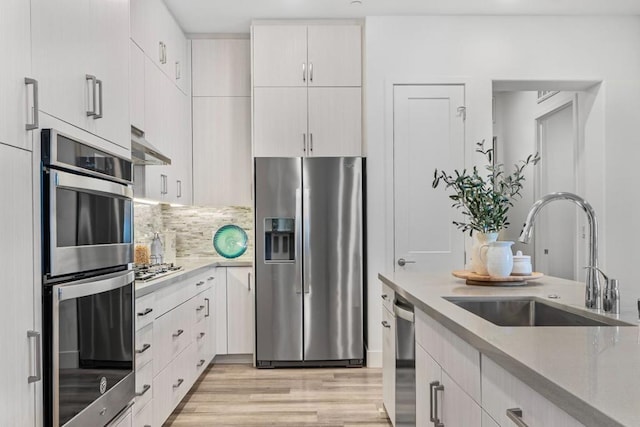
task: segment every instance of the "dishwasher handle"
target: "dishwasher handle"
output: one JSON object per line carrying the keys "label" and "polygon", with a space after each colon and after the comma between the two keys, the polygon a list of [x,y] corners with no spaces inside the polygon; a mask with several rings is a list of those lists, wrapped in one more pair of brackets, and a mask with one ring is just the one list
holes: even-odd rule
{"label": "dishwasher handle", "polygon": [[411,323],[415,323],[415,316],[413,311],[399,306],[395,303],[393,309],[396,316],[407,321]]}

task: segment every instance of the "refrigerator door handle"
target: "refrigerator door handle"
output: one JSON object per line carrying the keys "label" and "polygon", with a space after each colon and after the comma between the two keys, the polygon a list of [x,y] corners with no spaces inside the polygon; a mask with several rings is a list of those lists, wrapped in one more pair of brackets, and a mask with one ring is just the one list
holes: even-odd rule
{"label": "refrigerator door handle", "polygon": [[311,262],[310,251],[311,251],[310,244],[310,231],[309,206],[310,200],[309,189],[305,188],[303,191],[303,210],[304,232],[304,257],[303,255],[305,266],[305,277],[303,281],[303,291],[306,295],[310,293],[311,281],[311,277],[308,273],[310,270],[310,266],[307,265]]}
{"label": "refrigerator door handle", "polygon": [[295,258],[298,271],[297,274],[299,280],[296,280],[296,294],[302,294],[302,281],[300,269],[300,264],[302,256],[302,244],[301,246],[302,238],[302,191],[300,188],[296,188],[295,193],[295,225],[296,229],[295,231],[296,235],[295,252],[294,258]]}

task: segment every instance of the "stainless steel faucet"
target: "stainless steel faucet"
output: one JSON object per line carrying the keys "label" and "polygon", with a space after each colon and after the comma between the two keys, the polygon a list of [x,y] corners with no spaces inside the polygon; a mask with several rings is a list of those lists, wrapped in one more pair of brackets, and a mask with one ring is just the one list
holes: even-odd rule
{"label": "stainless steel faucet", "polygon": [[592,206],[583,198],[572,193],[564,192],[556,192],[545,195],[539,200],[535,202],[528,214],[522,231],[518,240],[523,243],[527,243],[530,241],[535,220],[542,207],[555,200],[569,200],[574,202],[583,209],[586,214],[588,219],[590,239],[589,240],[589,264],[586,275],[585,306],[588,308],[601,309],[602,305],[601,296],[601,287],[598,271],[598,229],[596,215]]}

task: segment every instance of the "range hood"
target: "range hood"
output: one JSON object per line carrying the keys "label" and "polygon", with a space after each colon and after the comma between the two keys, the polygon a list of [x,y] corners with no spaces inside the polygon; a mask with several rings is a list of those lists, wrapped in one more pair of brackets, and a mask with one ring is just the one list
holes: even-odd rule
{"label": "range hood", "polygon": [[171,165],[171,159],[162,153],[145,139],[145,135],[143,131],[131,125],[131,149],[132,161],[134,165]]}

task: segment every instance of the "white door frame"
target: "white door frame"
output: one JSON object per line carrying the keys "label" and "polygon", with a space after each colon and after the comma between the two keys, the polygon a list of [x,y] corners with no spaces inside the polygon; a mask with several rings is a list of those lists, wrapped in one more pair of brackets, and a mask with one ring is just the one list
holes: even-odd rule
{"label": "white door frame", "polygon": [[[573,170],[574,187],[573,191],[577,194],[582,194],[584,187],[584,183],[583,179],[584,175],[581,156],[581,148],[584,143],[584,138],[580,130],[578,104],[578,92],[559,92],[559,93],[545,100],[539,104],[534,118],[535,126],[535,135],[536,151],[541,154],[542,142],[541,121],[547,118],[557,112],[566,108],[572,108],[572,140],[574,164],[571,166]],[[584,278],[580,265],[585,256],[584,240],[582,237],[585,225],[583,215],[576,213],[576,228],[574,231],[574,265],[573,267],[575,280],[580,280]],[[534,199],[539,200],[543,195],[541,192],[542,180],[540,168],[534,168]],[[534,255],[538,247],[534,245]],[[535,234],[540,230],[534,230]],[[539,240],[534,237],[534,241]]]}

